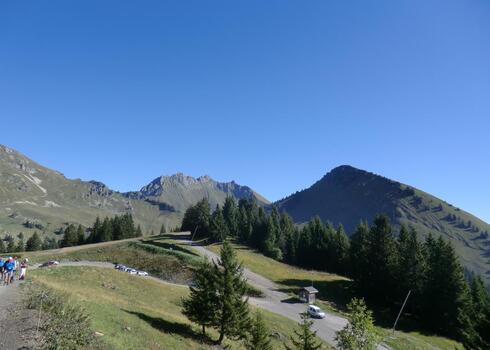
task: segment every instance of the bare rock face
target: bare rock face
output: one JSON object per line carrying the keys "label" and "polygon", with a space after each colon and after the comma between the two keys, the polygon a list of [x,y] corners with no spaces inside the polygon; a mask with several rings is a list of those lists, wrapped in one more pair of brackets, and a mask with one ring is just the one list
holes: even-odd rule
{"label": "bare rock face", "polygon": [[229,182],[217,182],[207,175],[196,178],[179,173],[171,176],[160,176],[136,192],[130,192],[125,194],[128,198],[141,199],[154,203],[158,203],[173,209],[178,212],[183,212],[191,205],[204,198],[208,199],[212,207],[223,204],[227,196],[231,196],[238,200],[241,199],[254,199],[261,205],[266,205],[270,202],[255,192],[250,188],[246,186],[241,186],[233,181]]}

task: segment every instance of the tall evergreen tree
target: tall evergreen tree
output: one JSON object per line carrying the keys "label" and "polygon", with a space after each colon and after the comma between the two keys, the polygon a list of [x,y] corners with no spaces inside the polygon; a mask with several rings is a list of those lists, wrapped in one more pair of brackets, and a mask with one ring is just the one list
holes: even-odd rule
{"label": "tall evergreen tree", "polygon": [[64,235],[62,241],[62,246],[65,247],[69,247],[77,245],[78,241],[78,238],[76,229],[74,225],[70,224],[64,231]]}
{"label": "tall evergreen tree", "polygon": [[265,322],[261,313],[257,311],[254,315],[251,323],[250,328],[244,342],[245,348],[248,350],[274,350],[271,343],[270,332]]}
{"label": "tall evergreen tree", "polygon": [[401,302],[407,293],[411,290],[411,303],[407,304],[407,308],[413,312],[416,311],[422,300],[421,299],[423,291],[425,275],[425,269],[426,263],[422,245],[417,238],[417,233],[413,227],[409,229],[402,225],[398,239],[398,264],[395,277],[398,290],[398,300]]}
{"label": "tall evergreen tree", "polygon": [[217,276],[210,262],[207,260],[200,264],[194,276],[193,284],[190,287],[190,294],[188,298],[184,299],[183,304],[183,314],[191,321],[196,323],[202,327],[202,333],[204,337],[206,334],[206,327],[212,326],[216,321],[219,304],[216,296],[217,286]]}
{"label": "tall evergreen tree", "polygon": [[423,294],[423,315],[422,320],[428,328],[441,334],[452,336],[462,336],[461,332],[465,327],[466,320],[470,299],[468,287],[464,279],[463,270],[460,264],[452,246],[440,237],[435,241],[430,235],[425,243],[427,254],[427,270]]}
{"label": "tall evergreen tree", "polygon": [[17,244],[15,247],[15,252],[21,252],[25,251],[25,246],[24,239],[23,237],[18,239]]}
{"label": "tall evergreen tree", "polygon": [[235,197],[227,196],[223,205],[223,214],[227,227],[229,235],[236,237],[238,236],[238,209],[237,204],[234,198]]}
{"label": "tall evergreen tree", "polygon": [[366,286],[366,294],[373,300],[379,302],[388,302],[396,300],[395,285],[395,277],[397,262],[397,249],[391,226],[388,217],[384,215],[378,215],[374,220],[373,226],[370,229],[368,237],[368,253],[369,257],[366,268],[367,275],[361,277],[365,279],[362,284]]}
{"label": "tall evergreen tree", "polygon": [[11,252],[15,252],[16,248],[15,246],[15,242],[12,236],[9,236],[5,239],[7,239],[7,243],[6,252],[11,253]]}
{"label": "tall evergreen tree", "polygon": [[471,301],[471,309],[470,313],[471,317],[471,323],[472,329],[466,330],[463,339],[463,343],[466,348],[478,350],[490,349],[490,295],[485,286],[480,276],[478,276],[472,280],[470,285]]}
{"label": "tall evergreen tree", "polygon": [[78,225],[77,230],[77,245],[83,245],[85,242],[85,231],[81,225]]}
{"label": "tall evergreen tree", "polygon": [[210,221],[209,230],[211,238],[214,242],[220,242],[225,240],[229,233],[228,231],[228,227],[225,220],[223,214],[223,212],[220,208],[218,204],[215,210],[212,215],[212,217]]}
{"label": "tall evergreen tree", "polygon": [[26,251],[34,251],[41,250],[42,246],[42,242],[40,237],[38,233],[37,232],[33,232],[35,233],[27,240],[26,245]]}
{"label": "tall evergreen tree", "polygon": [[247,284],[243,274],[243,269],[241,265],[237,260],[236,255],[231,245],[225,240],[220,252],[220,258],[217,264],[214,264],[215,275],[217,276],[217,286],[216,297],[218,301],[217,313],[214,326],[218,331],[220,335],[217,343],[220,343],[224,340],[225,336],[234,339],[243,339],[246,335],[246,331],[249,327],[249,318],[248,299],[245,298],[247,290]]}
{"label": "tall evergreen tree", "polygon": [[101,222],[99,217],[98,215],[91,230],[90,237],[89,235],[88,241],[92,243],[94,243],[99,242],[99,241],[101,234],[102,223]]}
{"label": "tall evergreen tree", "polygon": [[0,239],[0,253],[5,253],[6,251],[6,247],[3,239]]}
{"label": "tall evergreen tree", "polygon": [[238,221],[237,219],[238,227],[238,240],[243,243],[250,243],[253,228],[253,224],[249,213],[245,205],[240,205],[238,211]]}
{"label": "tall evergreen tree", "polygon": [[333,260],[332,266],[334,272],[345,274],[349,269],[349,261],[350,257],[349,254],[350,246],[350,242],[348,237],[342,225],[340,224],[334,234],[330,244],[333,246],[332,252],[333,252],[332,260]]}
{"label": "tall evergreen tree", "polygon": [[369,255],[369,225],[365,222],[360,222],[351,238],[350,247],[350,274],[354,281],[357,290],[360,291],[366,289],[365,283],[367,282],[365,277],[367,274]]}
{"label": "tall evergreen tree", "polygon": [[206,237],[209,233],[209,227],[211,218],[210,207],[208,200],[204,198],[193,206],[189,207],[185,212],[181,227],[181,231],[189,231],[192,233],[196,232],[196,237]]}
{"label": "tall evergreen tree", "polygon": [[293,346],[284,345],[287,350],[317,350],[322,348],[322,344],[318,341],[316,335],[316,331],[311,331],[311,326],[313,325],[313,321],[311,321],[307,312],[301,313],[301,322],[298,330],[295,330],[294,335],[291,339]]}
{"label": "tall evergreen tree", "polygon": [[58,248],[58,244],[55,238],[45,237],[42,244],[42,248],[43,250],[54,249]]}

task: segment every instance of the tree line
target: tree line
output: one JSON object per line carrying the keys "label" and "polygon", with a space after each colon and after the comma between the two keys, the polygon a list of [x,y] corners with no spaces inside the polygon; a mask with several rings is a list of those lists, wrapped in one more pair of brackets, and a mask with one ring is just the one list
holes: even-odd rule
{"label": "tree line", "polygon": [[[59,233],[63,237],[57,241],[54,237],[45,236],[44,241],[37,231],[26,240],[22,232],[17,235],[17,242],[11,235],[7,235],[3,240],[0,240],[0,253],[10,253],[54,249],[62,247],[68,247],[92,243],[96,243],[142,236],[142,231],[140,225],[136,226],[130,213],[119,216],[105,217],[102,221],[98,216],[91,227],[86,228],[81,225],[70,224],[64,228],[59,229]],[[162,226],[162,232],[165,226]]]}
{"label": "tree line", "polygon": [[186,211],[181,227],[182,231],[191,231],[196,239],[206,238],[211,241],[223,241],[228,237],[257,249],[264,254],[277,260],[303,267],[347,275],[352,279],[355,293],[374,304],[390,308],[394,313],[398,311],[409,289],[411,294],[406,310],[424,329],[462,341],[467,348],[482,349],[490,348],[490,297],[480,276],[466,280],[462,267],[452,245],[441,237],[427,236],[422,242],[415,228],[402,226],[399,232],[395,232],[387,216],[381,215],[375,217],[371,226],[362,221],[349,239],[342,225],[335,227],[329,223],[324,223],[318,218],[313,218],[300,229],[287,214],[278,212],[275,207],[268,212],[251,200],[241,200],[237,202],[229,196],[222,207],[218,206],[212,211],[206,199],[200,201]]}

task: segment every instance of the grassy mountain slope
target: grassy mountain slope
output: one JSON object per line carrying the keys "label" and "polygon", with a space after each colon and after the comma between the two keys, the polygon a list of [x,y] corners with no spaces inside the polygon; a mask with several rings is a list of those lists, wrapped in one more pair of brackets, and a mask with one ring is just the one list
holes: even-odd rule
{"label": "grassy mountain slope", "polygon": [[222,205],[227,196],[232,196],[238,199],[248,199],[253,198],[260,204],[270,204],[267,200],[247,186],[241,186],[233,181],[225,183],[216,181],[208,176],[204,176],[195,178],[180,173],[170,176],[162,176],[157,178],[137,192],[132,192],[125,194],[129,198],[141,199],[158,204],[163,208],[180,212],[184,212],[189,206],[194,204],[203,198],[207,198],[213,209],[218,204]]}
{"label": "grassy mountain slope", "polygon": [[466,268],[482,275],[490,282],[490,225],[470,214],[450,204],[427,193],[392,180],[349,166],[341,166],[334,169],[309,188],[294,194],[276,203],[280,209],[287,212],[299,223],[304,222],[317,215],[326,221],[330,221],[334,224],[342,223],[348,232],[352,233],[358,223],[362,220],[372,220],[377,213],[386,213],[397,228],[402,224],[408,224],[413,226],[424,236],[430,232],[437,235],[441,235],[452,242]]}
{"label": "grassy mountain slope", "polygon": [[15,234],[19,232],[30,233],[36,231],[52,233],[67,223],[79,223],[86,226],[91,225],[97,216],[112,216],[117,214],[132,213],[137,223],[141,224],[144,231],[158,230],[163,222],[169,226],[175,225],[181,217],[169,211],[162,211],[159,207],[146,202],[131,199],[111,190],[101,183],[93,181],[89,182],[68,179],[58,172],[44,167],[8,147],[0,146],[0,235],[7,233]]}

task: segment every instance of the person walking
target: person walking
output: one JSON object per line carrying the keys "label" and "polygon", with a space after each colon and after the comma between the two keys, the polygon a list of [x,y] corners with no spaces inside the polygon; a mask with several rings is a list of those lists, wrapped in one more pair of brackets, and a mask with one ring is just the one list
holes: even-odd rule
{"label": "person walking", "polygon": [[7,286],[8,285],[13,282],[13,272],[15,265],[15,264],[12,257],[9,257],[8,261],[4,264],[5,272],[5,277],[4,282]]}
{"label": "person walking", "polygon": [[28,258],[24,259],[20,265],[20,273],[19,280],[25,280],[26,276],[26,272],[28,264]]}

